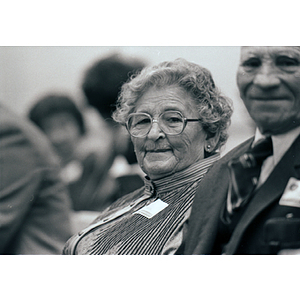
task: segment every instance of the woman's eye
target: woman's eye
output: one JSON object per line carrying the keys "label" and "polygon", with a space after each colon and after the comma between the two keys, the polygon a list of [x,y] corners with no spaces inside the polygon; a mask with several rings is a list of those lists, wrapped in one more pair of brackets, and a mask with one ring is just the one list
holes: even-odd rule
{"label": "woman's eye", "polygon": [[167,113],[163,115],[162,119],[166,122],[171,124],[172,123],[177,123],[182,122],[182,119],[180,115],[176,113]]}
{"label": "woman's eye", "polygon": [[151,122],[149,118],[142,118],[144,119],[140,119],[135,122],[135,125],[140,125],[149,124]]}
{"label": "woman's eye", "polygon": [[176,112],[168,112],[162,115],[162,119],[165,123],[166,122],[170,124],[178,123],[182,123],[183,121],[183,120],[180,114]]}
{"label": "woman's eye", "polygon": [[166,120],[170,123],[175,123],[182,122],[181,118],[175,117],[170,117]]}

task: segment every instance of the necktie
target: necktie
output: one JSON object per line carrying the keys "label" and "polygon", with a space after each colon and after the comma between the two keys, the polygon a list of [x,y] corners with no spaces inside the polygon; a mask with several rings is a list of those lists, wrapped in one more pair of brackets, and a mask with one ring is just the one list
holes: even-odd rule
{"label": "necktie", "polygon": [[273,154],[272,141],[270,137],[263,139],[259,140],[255,146],[251,150],[240,157],[236,159],[231,160],[228,164],[229,171],[230,175],[230,183],[228,196],[227,203],[227,210],[230,216],[233,212],[247,203],[255,188],[259,178],[263,161],[269,156]]}

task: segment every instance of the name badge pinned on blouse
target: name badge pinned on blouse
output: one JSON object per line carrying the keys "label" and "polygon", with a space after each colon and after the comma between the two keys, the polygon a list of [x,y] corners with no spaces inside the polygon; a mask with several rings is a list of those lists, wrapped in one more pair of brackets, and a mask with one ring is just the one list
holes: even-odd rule
{"label": "name badge pinned on blouse", "polygon": [[161,211],[169,205],[160,199],[157,199],[156,201],[142,208],[134,213],[132,214],[139,214],[144,216],[150,219]]}
{"label": "name badge pinned on blouse", "polygon": [[279,202],[279,205],[296,207],[300,207],[300,180],[298,180],[295,178],[291,177],[289,180],[284,192]]}

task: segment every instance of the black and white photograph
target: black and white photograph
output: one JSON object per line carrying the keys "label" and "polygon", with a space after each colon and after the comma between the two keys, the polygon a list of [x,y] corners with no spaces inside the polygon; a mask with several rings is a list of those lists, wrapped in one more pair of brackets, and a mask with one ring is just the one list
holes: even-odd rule
{"label": "black and white photograph", "polygon": [[[18,268],[46,271],[58,285],[67,292],[60,295],[38,290],[39,298],[46,299],[68,297],[68,288],[63,284],[65,277],[71,279],[67,284],[73,292],[77,285],[82,288],[81,280],[91,286],[75,294],[78,299],[104,295],[114,299],[122,297],[141,298],[173,298],[236,299],[267,298],[269,279],[276,285],[286,273],[281,271],[283,265],[295,269],[300,257],[300,51],[299,40],[266,41],[267,29],[256,42],[248,40],[249,32],[258,33],[250,24],[255,21],[238,15],[235,26],[230,27],[227,43],[221,21],[211,35],[209,42],[201,39],[202,31],[210,25],[199,13],[199,31],[184,30],[178,19],[155,34],[156,26],[143,28],[141,23],[158,25],[165,14],[151,6],[152,18],[139,14],[129,23],[121,22],[101,41],[101,33],[110,27],[107,21],[100,31],[84,26],[71,15],[70,27],[60,27],[64,16],[61,10],[57,12],[59,29],[46,26],[37,33],[42,14],[22,29],[22,23],[9,19],[13,34],[6,34],[0,48],[0,262],[8,270],[2,277],[11,278]],[[256,290],[246,293],[248,275],[267,293],[259,295]],[[283,288],[275,295],[296,298],[293,288],[286,292]],[[197,287],[201,283],[205,288],[205,295],[185,285]],[[238,282],[243,294],[231,295]],[[19,299],[17,290],[4,299]],[[228,41],[236,34],[242,34],[242,40]],[[297,277],[283,278],[293,286]],[[177,291],[177,279],[182,280],[183,290]],[[26,31],[33,33],[33,40],[26,41]],[[41,286],[54,284],[46,277]],[[248,23],[244,30],[236,31],[243,22]],[[179,11],[175,3],[165,7],[170,13],[173,6]],[[247,276],[245,280],[238,274],[241,269]],[[179,32],[185,41],[178,42]],[[120,10],[130,5],[121,3]],[[154,42],[150,42],[150,35],[155,35]],[[168,289],[162,281],[166,276]],[[22,34],[15,39],[16,30]],[[136,286],[144,287],[130,292]],[[16,276],[23,277],[24,270]],[[23,282],[23,290],[29,287]],[[189,25],[188,17],[183,23]],[[67,32],[70,40],[64,39]]]}

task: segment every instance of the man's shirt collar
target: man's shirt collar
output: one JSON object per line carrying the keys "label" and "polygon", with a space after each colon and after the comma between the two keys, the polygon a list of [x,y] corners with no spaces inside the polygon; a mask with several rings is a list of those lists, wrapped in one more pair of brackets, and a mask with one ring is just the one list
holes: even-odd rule
{"label": "man's shirt collar", "polygon": [[[271,136],[273,145],[273,156],[274,167],[278,163],[286,152],[290,147],[295,140],[300,134],[300,126],[293,129],[288,132],[283,134],[275,135]],[[262,135],[258,128],[257,127],[255,134],[255,138],[252,147],[255,145],[257,141],[267,136]]]}

